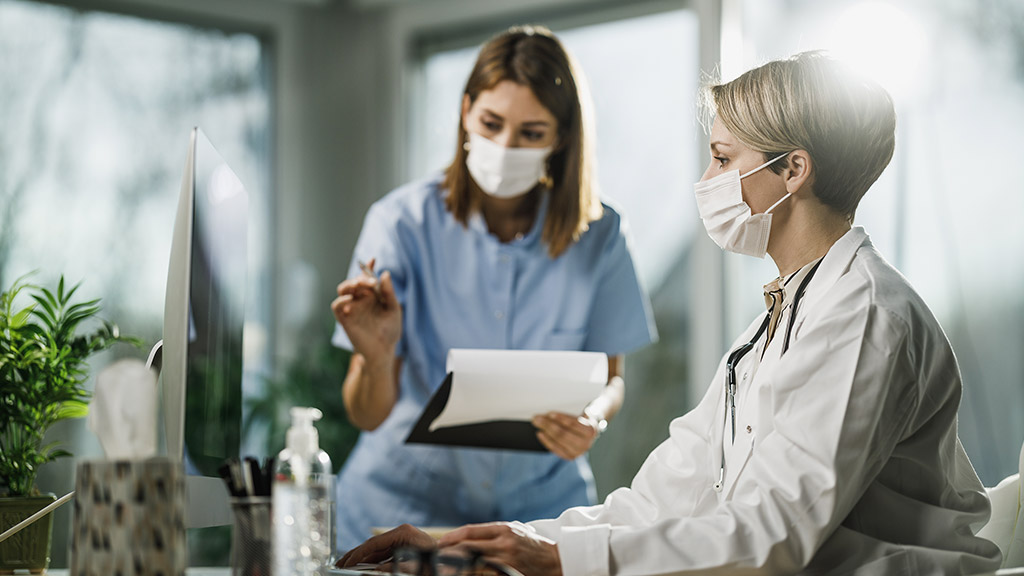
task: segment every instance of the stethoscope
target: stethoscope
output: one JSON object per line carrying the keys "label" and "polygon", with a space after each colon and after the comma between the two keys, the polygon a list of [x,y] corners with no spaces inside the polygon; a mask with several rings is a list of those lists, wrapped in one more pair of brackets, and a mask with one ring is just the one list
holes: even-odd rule
{"label": "stethoscope", "polygon": [[[729,355],[726,362],[726,391],[724,419],[731,419],[731,440],[734,445],[736,434],[736,378],[735,369],[742,358],[754,348],[757,342],[768,327],[771,315],[769,310],[760,326],[751,340],[732,351]],[[785,354],[789,347],[793,325],[801,298],[809,282],[822,262],[822,257],[808,272],[800,284],[794,296],[791,313],[787,325],[780,357]],[[720,475],[718,481],[712,486],[717,493],[721,491],[724,485],[725,465],[725,446],[724,437],[721,446],[721,456]]]}

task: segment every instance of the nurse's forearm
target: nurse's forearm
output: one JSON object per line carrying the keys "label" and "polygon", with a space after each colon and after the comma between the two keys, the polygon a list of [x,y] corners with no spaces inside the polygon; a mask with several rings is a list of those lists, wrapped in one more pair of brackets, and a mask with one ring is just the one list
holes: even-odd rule
{"label": "nurse's forearm", "polygon": [[345,405],[350,422],[362,430],[374,430],[386,419],[397,400],[398,390],[397,383],[401,365],[401,360],[392,354],[369,361],[361,354],[356,353],[352,355],[342,390]]}

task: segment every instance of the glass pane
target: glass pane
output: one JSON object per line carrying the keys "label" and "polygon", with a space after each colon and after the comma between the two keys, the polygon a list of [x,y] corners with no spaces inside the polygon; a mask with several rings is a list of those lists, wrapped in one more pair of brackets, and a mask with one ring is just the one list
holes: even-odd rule
{"label": "glass pane", "polygon": [[[1016,471],[1024,430],[1024,390],[1020,376],[1024,370],[1024,329],[1020,322],[1024,308],[1024,269],[1015,251],[1024,245],[1024,229],[1015,221],[1024,208],[1019,179],[1011,168],[1018,165],[1013,126],[1024,126],[1024,51],[1024,29],[1012,25],[1023,14],[1019,3],[1006,0],[978,3],[950,0],[891,3],[842,1],[825,3],[806,0],[745,1],[746,67],[802,50],[826,48],[864,68],[892,92],[898,116],[897,146],[893,161],[862,202],[855,221],[867,229],[877,247],[912,282],[939,319],[956,352],[965,382],[960,414],[960,436],[983,482],[990,486]],[[743,293],[732,300],[747,322],[761,305],[760,285],[777,274],[770,262],[757,268],[746,259],[733,269],[732,286],[743,286]]]}
{"label": "glass pane", "polygon": [[[622,210],[630,222],[636,261],[653,301],[660,342],[631,356],[627,364],[627,400],[621,413],[591,453],[600,496],[628,483],[649,451],[668,435],[668,422],[687,408],[688,309],[686,305],[688,256],[691,237],[699,224],[692,198],[692,183],[700,178],[699,128],[694,121],[698,80],[698,25],[696,15],[688,11],[674,11],[592,25],[554,30],[578,60],[592,92],[596,125],[598,172],[602,197]],[[422,104],[414,123],[421,137],[414,140],[410,153],[416,178],[449,164],[456,142],[462,91],[478,50],[478,46],[429,54],[424,61]]]}

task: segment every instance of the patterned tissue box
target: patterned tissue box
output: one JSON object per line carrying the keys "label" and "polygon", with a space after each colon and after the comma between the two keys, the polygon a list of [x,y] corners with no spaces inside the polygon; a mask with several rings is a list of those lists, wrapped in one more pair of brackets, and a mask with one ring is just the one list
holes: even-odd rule
{"label": "patterned tissue box", "polygon": [[184,576],[187,563],[186,534],[184,523],[185,477],[182,464],[165,458],[153,458],[145,460],[83,461],[77,465],[70,576],[152,575]]}

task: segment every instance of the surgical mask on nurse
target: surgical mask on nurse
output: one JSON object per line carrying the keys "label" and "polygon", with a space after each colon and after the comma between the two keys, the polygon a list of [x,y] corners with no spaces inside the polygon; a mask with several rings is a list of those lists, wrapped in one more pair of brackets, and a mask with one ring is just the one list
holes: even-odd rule
{"label": "surgical mask on nurse", "polygon": [[761,170],[787,155],[788,153],[778,156],[741,176],[738,170],[733,170],[694,184],[698,211],[708,234],[715,243],[723,249],[731,252],[763,258],[766,254],[771,226],[771,212],[792,194],[787,194],[761,214],[753,214],[749,205],[743,200],[741,180]]}
{"label": "surgical mask on nurse", "polygon": [[546,160],[554,147],[536,148],[508,148],[474,132],[468,132],[466,166],[475,183],[486,193],[497,198],[513,198],[524,194],[533,188],[544,175]]}

